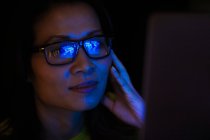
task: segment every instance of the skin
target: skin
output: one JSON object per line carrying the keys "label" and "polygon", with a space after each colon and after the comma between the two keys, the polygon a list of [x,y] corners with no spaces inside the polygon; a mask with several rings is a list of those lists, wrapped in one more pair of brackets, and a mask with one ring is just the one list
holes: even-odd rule
{"label": "skin", "polygon": [[[32,67],[34,76],[33,81],[34,86],[37,91],[37,98],[43,102],[47,103],[48,105],[63,108],[74,111],[74,110],[81,111],[91,109],[97,105],[102,97],[106,85],[106,81],[108,76],[109,69],[112,63],[111,56],[105,57],[107,58],[97,60],[91,59],[86,55],[83,49],[79,49],[79,52],[74,62],[70,64],[59,66],[52,66],[46,63],[44,55],[38,54],[33,55],[32,60]],[[35,29],[36,37],[35,44],[40,45],[47,40],[49,40],[48,43],[57,40],[51,37],[57,35],[64,35],[70,37],[68,38],[79,40],[93,36],[102,34],[101,27],[99,22],[94,12],[86,5],[83,4],[70,6],[63,5],[59,7],[52,9],[49,13],[45,15],[40,22],[36,24]],[[69,88],[80,84],[89,81],[94,81],[98,82],[96,89],[92,92],[87,94],[79,94],[73,90],[69,90]]]}
{"label": "skin", "polygon": [[[64,137],[70,137],[78,133],[70,131],[73,128],[79,131],[81,128],[82,120],[82,115],[81,111],[92,109],[101,101],[104,92],[109,71],[112,61],[111,56],[98,60],[90,59],[85,53],[83,49],[80,49],[75,61],[70,64],[59,66],[52,66],[46,63],[44,55],[38,53],[33,55],[32,60],[33,79],[32,82],[36,92],[36,101],[38,112],[46,130],[49,130],[49,135],[56,134],[55,130],[60,130]],[[66,35],[73,39],[82,39],[97,35],[102,34],[100,23],[93,10],[88,5],[82,4],[77,4],[75,5],[61,5],[52,9],[42,17],[42,18],[35,26],[35,44],[40,45],[46,41],[53,42],[52,36],[59,35]],[[69,90],[69,88],[88,81],[96,81],[97,84],[94,90],[90,92],[84,93],[77,92],[73,90]],[[62,120],[62,122],[58,122],[57,120]],[[68,132],[73,132],[69,134]]]}
{"label": "skin", "polygon": [[[127,123],[136,127],[140,128],[142,127],[144,111],[144,102],[132,85],[129,77],[124,67],[113,51],[112,51],[110,56],[98,60],[90,59],[85,53],[83,49],[79,49],[78,55],[73,63],[60,66],[53,66],[48,64],[45,59],[43,54],[39,53],[33,54],[31,61],[32,71],[31,80],[36,93],[35,98],[38,115],[43,125],[43,135],[44,139],[58,140],[62,139],[63,140],[71,138],[80,132],[83,122],[82,111],[88,110],[94,108],[101,102],[113,112],[118,118]],[[80,40],[97,35],[102,34],[101,26],[97,16],[89,5],[82,3],[76,3],[78,4],[70,5],[66,4],[57,6],[52,8],[46,13],[42,17],[35,25],[34,29],[35,33],[35,45],[42,45],[47,42],[50,43],[56,40],[53,36],[58,35],[64,35],[70,38]],[[104,97],[104,93],[108,76],[112,77],[112,84],[116,92],[117,98],[114,100],[110,99],[106,94]],[[82,93],[74,90],[69,89],[69,88],[82,83],[86,83],[92,81],[97,83],[95,87],[90,91],[86,91]]]}

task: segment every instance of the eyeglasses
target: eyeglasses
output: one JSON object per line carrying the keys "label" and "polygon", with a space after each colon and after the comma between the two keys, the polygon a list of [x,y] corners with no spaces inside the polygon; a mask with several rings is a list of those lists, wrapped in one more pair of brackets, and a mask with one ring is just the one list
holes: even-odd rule
{"label": "eyeglasses", "polygon": [[70,40],[69,38],[65,37],[60,37],[63,38],[62,41],[59,41],[49,44],[39,47],[34,47],[32,51],[35,52],[43,52],[45,56],[47,62],[51,65],[62,65],[72,63],[75,59],[77,55],[80,48],[81,47],[82,47],[89,58],[96,59],[100,59],[105,57],[109,55],[110,54],[111,46],[111,38],[106,37],[102,35],[98,35],[100,36],[95,36],[87,39],[81,40]]}

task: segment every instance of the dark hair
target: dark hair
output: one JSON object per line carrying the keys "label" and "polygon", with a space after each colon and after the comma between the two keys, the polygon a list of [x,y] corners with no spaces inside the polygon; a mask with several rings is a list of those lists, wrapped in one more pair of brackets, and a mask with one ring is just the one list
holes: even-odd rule
{"label": "dark hair", "polygon": [[[33,46],[34,36],[33,28],[34,24],[38,21],[41,15],[48,9],[50,5],[65,3],[84,2],[90,4],[94,9],[98,15],[104,34],[108,36],[113,36],[113,31],[111,21],[105,8],[101,1],[93,0],[36,0],[34,1],[27,1],[31,3],[20,5],[20,9],[13,14],[19,16],[16,16],[16,25],[12,30],[16,35],[16,40],[15,44],[17,53],[17,60],[16,67],[17,65],[16,76],[17,80],[16,87],[17,92],[13,96],[13,114],[14,136],[15,139],[40,139],[40,126],[41,124],[37,116],[34,101],[34,92],[33,88],[31,84],[27,82],[27,76],[30,72],[30,68],[31,48]],[[115,139],[122,140],[137,139],[138,135],[138,130],[135,128],[125,124],[114,116],[111,112],[102,105],[98,105],[94,110],[86,111],[86,124],[92,140],[96,140]]]}

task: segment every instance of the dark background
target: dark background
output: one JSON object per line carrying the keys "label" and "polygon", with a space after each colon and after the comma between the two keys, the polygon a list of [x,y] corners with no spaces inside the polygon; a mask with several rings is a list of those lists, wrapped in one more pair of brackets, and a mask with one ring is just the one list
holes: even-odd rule
{"label": "dark background", "polygon": [[[140,0],[119,1],[115,0],[102,0],[108,9],[110,15],[113,22],[115,32],[114,47],[118,56],[126,67],[135,86],[138,91],[141,92],[142,75],[142,71],[144,55],[145,38],[147,29],[147,21],[150,16],[154,13],[159,12],[175,12],[210,11],[210,0]],[[5,52],[1,53],[2,66],[1,71],[3,84],[2,88],[7,90],[12,81],[9,80],[14,76],[13,66],[14,68],[15,66],[13,59],[15,59],[14,54],[13,48],[11,43],[13,42],[14,38],[12,33],[7,31],[11,29],[12,23],[10,26],[8,23],[9,21],[16,22],[14,21],[18,19],[17,15],[15,20],[12,19],[12,12],[15,12],[17,9],[17,5],[22,5],[25,3],[22,1],[2,1],[1,6],[0,16],[1,20],[0,24],[1,32],[1,50]]]}
{"label": "dark background", "polygon": [[126,66],[127,70],[130,74],[130,76],[136,89],[141,93],[143,72],[142,71],[144,60],[145,42],[147,30],[147,26],[148,18],[153,14],[159,12],[183,12],[187,13],[192,12],[206,12],[210,11],[210,0],[132,0],[126,1],[103,0],[108,8],[113,21],[114,27],[116,34],[115,38],[117,47],[116,48],[116,52],[125,66]]}
{"label": "dark background", "polygon": [[[126,67],[129,73],[132,81],[137,90],[141,93],[142,83],[142,73],[144,54],[145,37],[147,29],[147,21],[150,15],[156,12],[174,12],[210,11],[210,2],[207,0],[140,0],[119,1],[115,0],[103,0],[109,12],[114,25],[115,33],[115,38],[114,43],[117,47],[113,46],[118,56]],[[9,20],[15,23],[15,20],[18,20],[18,17],[13,21],[11,14],[17,10],[16,6],[19,5],[24,4],[23,1],[2,1],[1,4],[0,18],[1,18],[0,26],[1,30],[1,53],[0,57],[1,63],[1,84],[0,103],[0,107],[3,112],[9,110],[4,106],[8,104],[9,93],[14,90],[15,65],[15,58],[14,49],[12,45],[14,38],[12,33],[8,32],[11,28],[12,24],[8,24]]]}
{"label": "dark background", "polygon": [[[140,0],[131,0],[127,1],[121,0],[103,0],[107,7],[109,11],[114,26],[115,32],[115,36],[114,45],[118,45],[114,48],[118,56],[121,60],[127,69],[129,73],[135,87],[141,95],[142,93],[141,89],[142,87],[142,73],[144,62],[145,40],[147,29],[147,21],[150,16],[151,15],[156,12],[201,12],[210,11],[210,0]],[[2,1],[0,7],[1,7],[0,16],[1,20],[0,24],[1,32],[1,53],[0,51],[1,69],[0,73],[1,75],[1,81],[0,104],[0,118],[4,118],[5,116],[9,115],[11,92],[17,92],[14,91],[15,83],[15,67],[16,67],[14,59],[15,59],[15,52],[13,49],[12,43],[14,38],[12,34],[8,32],[12,25],[8,25],[8,21],[12,21],[11,17],[12,11],[15,11],[16,5],[19,4],[18,1]]]}

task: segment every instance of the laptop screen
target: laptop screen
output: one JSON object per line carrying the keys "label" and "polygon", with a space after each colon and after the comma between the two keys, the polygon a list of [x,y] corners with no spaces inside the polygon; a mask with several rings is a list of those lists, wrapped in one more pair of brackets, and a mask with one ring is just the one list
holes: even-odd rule
{"label": "laptop screen", "polygon": [[146,101],[147,109],[145,127],[145,140],[205,140],[210,139],[210,14],[206,13],[157,13],[152,15],[148,21],[148,26],[146,40],[143,76],[143,95]]}

